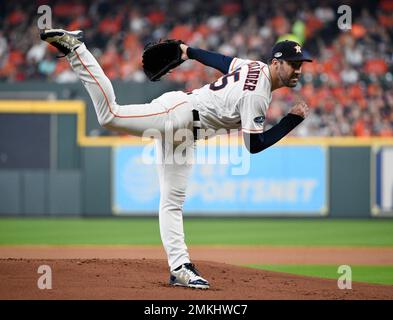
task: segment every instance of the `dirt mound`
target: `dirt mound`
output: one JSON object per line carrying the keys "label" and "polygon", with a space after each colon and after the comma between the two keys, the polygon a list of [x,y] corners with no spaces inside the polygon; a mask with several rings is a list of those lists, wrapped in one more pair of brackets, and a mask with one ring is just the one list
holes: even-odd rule
{"label": "dirt mound", "polygon": [[[321,279],[253,269],[220,263],[203,261],[194,261],[201,272],[211,283],[211,289],[202,291],[185,288],[170,287],[167,283],[169,276],[166,260],[143,259],[137,260],[115,259],[72,259],[50,260],[28,259],[0,259],[0,299],[116,299],[139,300],[204,300],[208,299],[227,300],[231,299],[235,300],[298,299],[393,299],[393,286],[374,285],[354,282],[351,290],[342,290],[338,289],[336,280]],[[37,272],[40,265],[50,265],[52,273],[52,290],[40,290],[37,286],[37,281],[41,275]]]}

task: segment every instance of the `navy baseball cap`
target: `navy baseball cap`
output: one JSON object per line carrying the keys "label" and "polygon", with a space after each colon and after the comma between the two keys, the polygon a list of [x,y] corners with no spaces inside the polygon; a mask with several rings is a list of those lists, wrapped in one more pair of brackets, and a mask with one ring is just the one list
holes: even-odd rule
{"label": "navy baseball cap", "polygon": [[287,40],[276,43],[272,49],[271,59],[275,58],[278,59],[289,61],[303,61],[312,62],[312,60],[308,53],[304,51],[303,50],[299,43],[298,43],[294,41]]}

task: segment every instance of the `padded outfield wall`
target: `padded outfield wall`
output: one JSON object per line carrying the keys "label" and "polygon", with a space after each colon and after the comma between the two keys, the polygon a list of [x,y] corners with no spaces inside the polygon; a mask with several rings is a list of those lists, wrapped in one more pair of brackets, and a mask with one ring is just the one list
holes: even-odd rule
{"label": "padded outfield wall", "polygon": [[[159,193],[155,165],[141,160],[142,155],[154,158],[153,148],[138,138],[91,135],[101,133],[90,115],[92,106],[82,100],[4,100],[0,100],[0,215],[111,215],[122,216],[157,215]],[[249,155],[242,145],[232,140],[206,143],[198,142],[195,164],[190,179],[185,210],[185,215],[202,216],[234,216],[343,217],[372,217],[393,216],[393,169],[393,143],[390,139],[368,138],[285,138],[280,144],[259,154]],[[224,159],[236,156],[225,163],[216,161],[224,155]],[[168,88],[161,88],[163,92]]]}

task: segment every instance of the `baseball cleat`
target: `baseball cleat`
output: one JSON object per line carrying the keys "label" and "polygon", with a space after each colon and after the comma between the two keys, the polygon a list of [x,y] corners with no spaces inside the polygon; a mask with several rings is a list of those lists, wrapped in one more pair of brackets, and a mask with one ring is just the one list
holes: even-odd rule
{"label": "baseball cleat", "polygon": [[47,30],[43,30],[40,34],[40,38],[55,47],[61,52],[66,55],[73,51],[84,42],[82,42],[83,35],[83,31],[79,30],[75,31],[68,31],[61,29],[49,29]]}
{"label": "baseball cleat", "polygon": [[176,269],[171,272],[169,283],[170,285],[187,287],[201,289],[209,289],[209,282],[201,277],[194,264],[190,263],[185,263]]}

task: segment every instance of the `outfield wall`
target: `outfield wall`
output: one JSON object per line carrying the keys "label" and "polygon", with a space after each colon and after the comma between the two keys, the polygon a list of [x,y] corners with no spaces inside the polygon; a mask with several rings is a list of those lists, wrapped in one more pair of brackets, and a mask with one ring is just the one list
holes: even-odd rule
{"label": "outfield wall", "polygon": [[[92,136],[87,134],[95,131],[88,126],[88,111],[83,100],[42,101],[2,100],[0,104],[0,215],[122,215],[157,215],[159,194],[154,165],[146,165],[139,160],[147,144],[136,138]],[[393,142],[388,139],[368,138],[364,139],[346,138],[286,138],[276,146],[256,155],[249,156],[241,145],[233,142],[208,145],[199,142],[197,150],[202,150],[202,155],[231,150],[230,154],[244,155],[246,160],[222,165],[207,161],[195,164],[190,180],[189,195],[185,204],[185,215],[243,216],[334,217],[370,217],[393,216],[393,171],[390,164],[393,160]],[[250,168],[240,168],[245,162]]]}

